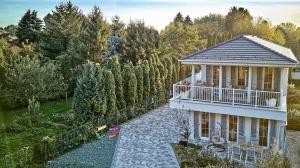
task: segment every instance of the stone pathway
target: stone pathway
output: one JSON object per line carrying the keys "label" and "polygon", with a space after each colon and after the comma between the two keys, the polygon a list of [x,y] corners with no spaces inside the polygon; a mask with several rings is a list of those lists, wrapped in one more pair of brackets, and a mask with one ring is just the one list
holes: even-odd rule
{"label": "stone pathway", "polygon": [[178,163],[170,143],[176,143],[180,138],[180,130],[176,118],[176,111],[168,107],[168,105],[165,105],[146,114],[123,125],[122,128],[115,152],[112,167],[116,168],[175,168],[179,167]]}

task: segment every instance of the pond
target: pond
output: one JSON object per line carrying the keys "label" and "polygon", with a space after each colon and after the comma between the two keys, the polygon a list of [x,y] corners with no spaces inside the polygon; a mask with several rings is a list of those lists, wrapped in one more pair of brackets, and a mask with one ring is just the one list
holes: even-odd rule
{"label": "pond", "polygon": [[113,140],[109,140],[108,136],[110,136],[106,132],[105,136],[98,140],[95,140],[89,143],[84,144],[78,148],[71,151],[59,157],[54,160],[49,162],[48,167],[54,168],[65,167],[89,167],[98,168],[96,167],[103,168],[110,168],[111,166],[112,161],[117,141],[117,137],[112,139]]}

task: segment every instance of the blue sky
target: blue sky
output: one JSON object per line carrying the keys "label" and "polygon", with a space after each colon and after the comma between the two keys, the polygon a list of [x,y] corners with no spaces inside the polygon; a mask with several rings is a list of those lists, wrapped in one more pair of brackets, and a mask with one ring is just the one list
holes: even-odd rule
{"label": "blue sky", "polygon": [[[241,6],[250,10],[251,14],[255,17],[261,16],[270,20],[274,24],[278,24],[282,22],[292,22],[300,26],[300,0],[286,0],[288,1],[280,0],[211,0],[207,1],[203,0],[73,0],[72,2],[79,6],[82,11],[86,14],[89,13],[90,9],[95,5],[99,6],[102,10],[107,20],[110,21],[111,17],[115,15],[119,15],[123,21],[127,23],[131,19],[143,19],[147,25],[151,25],[160,30],[164,28],[173,18],[177,12],[181,11],[185,15],[190,15],[192,18],[199,17],[212,13],[226,14],[231,6]],[[36,9],[39,13],[39,17],[43,17],[56,7],[54,6],[65,0],[0,0],[0,26],[5,26],[11,24],[16,24],[27,9]]]}

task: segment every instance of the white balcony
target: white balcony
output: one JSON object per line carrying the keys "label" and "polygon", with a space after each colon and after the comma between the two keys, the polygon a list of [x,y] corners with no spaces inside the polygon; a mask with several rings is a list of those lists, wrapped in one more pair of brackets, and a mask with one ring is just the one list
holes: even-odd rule
{"label": "white balcony", "polygon": [[238,89],[224,88],[213,87],[199,86],[195,86],[175,84],[173,86],[173,100],[191,100],[195,102],[199,101],[200,102],[205,102],[223,104],[228,104],[233,106],[238,105],[243,106],[247,106],[263,108],[280,109],[280,92],[267,91],[251,90]]}

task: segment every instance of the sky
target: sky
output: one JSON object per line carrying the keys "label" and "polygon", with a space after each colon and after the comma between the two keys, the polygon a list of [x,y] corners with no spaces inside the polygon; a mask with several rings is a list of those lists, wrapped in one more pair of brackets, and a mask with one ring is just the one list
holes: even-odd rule
{"label": "sky", "polygon": [[[291,22],[299,26],[300,26],[300,0],[222,0],[144,0],[71,0],[74,4],[78,5],[84,14],[88,14],[94,5],[96,5],[100,7],[106,19],[110,22],[111,18],[116,15],[120,16],[123,22],[127,23],[131,20],[137,20],[135,19],[144,20],[146,25],[153,26],[159,30],[163,29],[174,17],[180,11],[184,16],[189,15],[193,18],[201,17],[210,13],[216,13],[225,15],[229,10],[231,6],[246,7],[254,17],[262,17],[271,21],[275,25],[284,22]],[[64,0],[0,0],[0,26],[3,27],[12,24],[17,24],[27,9],[34,9],[38,11],[38,15],[41,19],[48,13],[52,11],[60,2],[64,2]]]}

